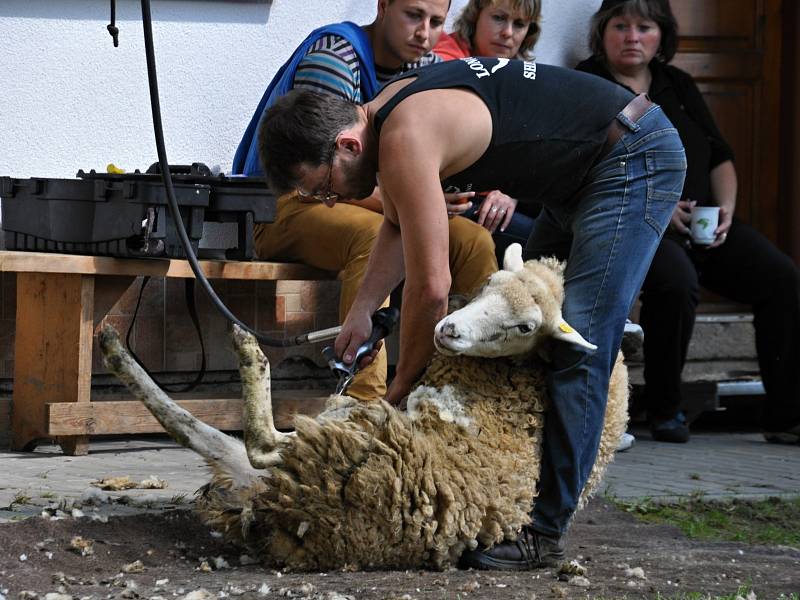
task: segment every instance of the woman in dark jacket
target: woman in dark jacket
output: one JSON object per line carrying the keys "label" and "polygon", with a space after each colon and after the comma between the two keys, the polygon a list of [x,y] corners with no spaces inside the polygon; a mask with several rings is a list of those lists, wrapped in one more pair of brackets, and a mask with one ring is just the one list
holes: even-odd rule
{"label": "woman in dark jacket", "polygon": [[[677,48],[677,24],[667,0],[605,0],[592,20],[590,35],[591,56],[576,68],[615,81],[636,93],[648,93],[674,124],[685,146],[688,168],[681,201],[675,210],[669,228],[656,253],[642,289],[641,324],[645,332],[645,400],[653,439],[669,442],[687,442],[690,433],[681,410],[680,382],[698,302],[700,285],[716,293],[742,303],[752,305],[760,370],[767,396],[762,428],[768,441],[800,443],[800,275],[794,263],[759,232],[734,218],[737,184],[732,150],[720,133],[691,75],[669,64]],[[702,247],[691,243],[688,226],[693,206],[716,205],[720,208],[719,224],[712,244]]]}

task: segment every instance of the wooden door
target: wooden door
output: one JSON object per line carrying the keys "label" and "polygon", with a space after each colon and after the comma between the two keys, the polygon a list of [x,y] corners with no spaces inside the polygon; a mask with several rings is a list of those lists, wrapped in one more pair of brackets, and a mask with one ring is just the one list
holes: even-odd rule
{"label": "wooden door", "polygon": [[673,64],[690,73],[695,79],[723,135],[733,147],[739,185],[736,214],[740,219],[753,225],[776,243],[780,243],[781,204],[779,197],[780,164],[781,38],[781,0],[670,0],[679,25],[680,45]]}
{"label": "wooden door", "polygon": [[782,245],[794,259],[796,264],[800,267],[800,3],[793,1],[784,1],[782,15],[783,27],[782,70],[781,74],[782,98],[780,123],[782,136],[781,153],[782,158],[781,199],[783,204],[782,213],[787,217],[781,221],[780,239],[786,241]]}

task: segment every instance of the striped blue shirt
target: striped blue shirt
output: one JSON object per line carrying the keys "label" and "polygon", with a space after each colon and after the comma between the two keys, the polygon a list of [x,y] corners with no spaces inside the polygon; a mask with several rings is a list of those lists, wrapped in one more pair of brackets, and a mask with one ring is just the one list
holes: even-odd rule
{"label": "striped blue shirt", "polygon": [[[299,65],[294,80],[294,87],[333,94],[359,104],[363,103],[359,62],[352,44],[342,37],[335,35],[329,35],[321,38],[313,44]],[[398,69],[390,70],[376,65],[376,78],[381,86],[399,74],[415,68],[442,61],[434,52],[429,52],[415,62],[405,64]]]}

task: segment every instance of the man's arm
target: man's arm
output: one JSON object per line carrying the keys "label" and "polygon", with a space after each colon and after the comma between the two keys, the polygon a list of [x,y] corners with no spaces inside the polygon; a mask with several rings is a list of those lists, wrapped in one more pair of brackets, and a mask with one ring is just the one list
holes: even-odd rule
{"label": "man's arm", "polygon": [[388,220],[384,219],[373,246],[364,278],[343,324],[341,333],[337,336],[334,346],[335,353],[346,363],[351,363],[354,359],[356,350],[371,334],[371,316],[404,277],[404,269],[402,241],[398,227]]}
{"label": "man's arm", "polygon": [[401,102],[384,123],[381,133],[379,152],[381,183],[387,219],[396,218],[402,233],[403,253],[406,269],[400,335],[400,354],[394,379],[387,393],[387,401],[398,404],[407,394],[426,366],[434,352],[433,338],[435,326],[445,315],[451,280],[448,251],[449,233],[447,211],[441,184],[441,178],[460,172],[479,159],[489,144],[492,132],[491,114],[481,99],[473,93],[465,90],[435,90],[428,93],[414,94]]}
{"label": "man's arm", "polygon": [[400,353],[395,376],[386,397],[387,402],[397,404],[406,396],[434,353],[433,332],[436,323],[445,315],[450,282],[448,251],[449,232],[443,195],[438,175],[438,162],[435,156],[411,148],[408,143],[381,140],[381,163],[393,166],[380,177],[386,212],[384,222],[372,251],[364,279],[335,345],[335,349],[345,362],[351,362],[360,343],[369,336],[371,325],[370,317],[390,291],[405,277],[400,333]]}
{"label": "man's arm", "polygon": [[[461,171],[478,160],[490,142],[492,129],[491,115],[483,102],[474,93],[458,90],[440,91],[410,96],[397,106],[381,128],[379,148],[380,185],[384,203],[385,228],[380,233],[400,230],[390,238],[395,253],[398,236],[402,245],[402,262],[405,266],[405,281],[400,333],[400,355],[395,376],[385,400],[399,403],[425,368],[434,351],[433,334],[436,323],[445,315],[451,279],[448,254],[449,230],[447,213],[440,178]],[[351,354],[368,335],[367,312],[375,309],[386,296],[388,279],[380,274],[382,269],[396,269],[396,266],[384,266],[390,239],[388,235],[373,252],[356,301],[360,314],[348,319],[336,345],[337,352],[346,348]],[[464,115],[469,115],[467,128]],[[355,332],[356,321],[361,329]],[[392,94],[388,88],[381,93]]]}
{"label": "man's arm", "polygon": [[381,185],[387,200],[387,212],[390,218],[396,218],[402,234],[403,259],[406,266],[400,326],[400,352],[395,377],[388,391],[386,401],[397,404],[405,397],[428,363],[434,351],[433,334],[436,323],[446,314],[447,300],[451,282],[448,255],[448,221],[439,176],[442,154],[429,146],[425,136],[401,133],[381,140],[380,163],[392,165],[381,177]]}
{"label": "man's arm", "polygon": [[310,51],[299,64],[294,79],[292,87],[296,89],[305,89],[319,93],[325,93],[340,97],[349,101],[359,103],[363,101],[360,88],[360,75],[358,63],[347,58],[352,51],[352,46],[345,40],[336,36],[331,36],[319,42],[324,45],[329,46]]}

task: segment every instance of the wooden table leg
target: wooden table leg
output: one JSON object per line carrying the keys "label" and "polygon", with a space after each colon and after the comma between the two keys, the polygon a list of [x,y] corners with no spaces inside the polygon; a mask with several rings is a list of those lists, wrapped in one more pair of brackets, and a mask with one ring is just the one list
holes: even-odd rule
{"label": "wooden table leg", "polygon": [[[14,379],[12,403],[12,449],[31,450],[43,439],[48,438],[45,404],[49,402],[90,402],[94,293],[94,276],[77,274],[18,273]],[[70,436],[57,439],[64,453],[70,455],[80,455],[88,453],[88,436]]]}

